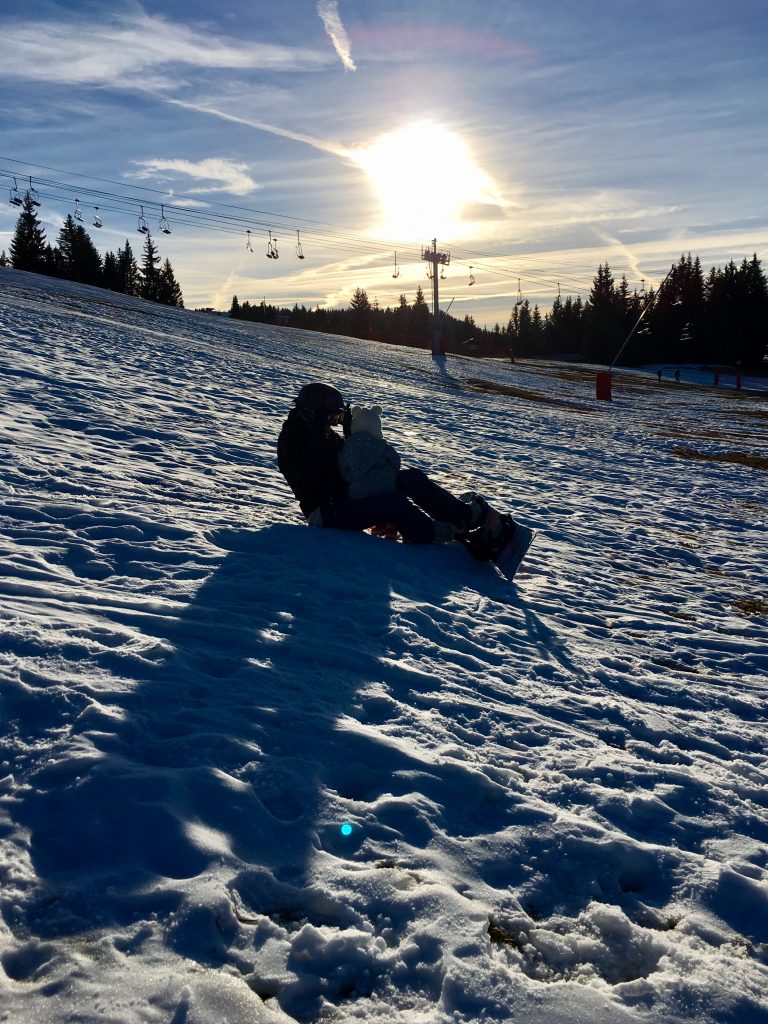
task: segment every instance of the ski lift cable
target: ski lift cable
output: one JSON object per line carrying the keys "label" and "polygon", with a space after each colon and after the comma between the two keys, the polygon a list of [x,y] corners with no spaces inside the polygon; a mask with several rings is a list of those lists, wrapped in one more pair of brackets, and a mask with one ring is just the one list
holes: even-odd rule
{"label": "ski lift cable", "polygon": [[[104,184],[115,185],[123,189],[166,197],[166,200],[192,200],[199,203],[199,198],[183,193],[175,193],[146,186],[139,186],[75,172],[49,166],[19,160],[0,153],[0,160],[36,168]],[[281,214],[225,203],[216,203],[211,205],[251,215],[255,214],[273,219],[280,219],[297,223],[337,229],[337,226],[327,222]],[[343,231],[351,241],[369,241],[345,230]],[[405,242],[404,248],[414,244],[411,242]],[[389,243],[390,247],[392,240],[382,240]],[[80,186],[80,191],[85,191],[84,187]],[[149,205],[148,200],[144,205]]]}
{"label": "ski lift cable", "polygon": [[[247,221],[243,219],[195,211],[185,211],[182,207],[174,210],[174,218],[178,224],[206,230],[217,230],[232,234],[241,234],[246,223],[256,226],[270,227],[274,229],[278,227],[274,222],[260,221],[252,218]],[[352,249],[366,255],[383,255],[381,246],[373,244],[366,246],[357,245],[352,246],[342,237],[330,234],[312,232],[312,236],[326,245],[341,249],[348,252]],[[113,202],[104,202],[104,196],[109,194],[99,193],[100,209],[135,216],[136,202],[130,198],[115,196]],[[55,191],[45,190],[44,195],[47,201],[68,201],[68,196],[59,194]],[[148,210],[147,204],[142,204],[144,208],[146,217]]]}
{"label": "ski lift cable", "polygon": [[[213,210],[207,209],[203,211],[185,211],[184,222],[188,224],[204,224],[209,226],[215,221],[238,222],[243,223],[241,218],[226,214],[220,214]],[[337,245],[351,239],[356,242],[356,248],[369,254],[375,254],[381,251],[380,246],[366,238],[366,244],[362,246],[351,236],[337,232],[328,232],[312,231],[316,236],[325,243],[335,242]],[[132,202],[132,198],[96,190],[89,190],[94,197],[109,198],[121,203],[128,204]],[[483,267],[484,271],[503,277],[512,276],[506,268],[502,267]],[[51,182],[55,187],[74,192],[75,187],[61,182]],[[510,258],[499,254],[487,254],[487,258],[497,260]],[[588,289],[588,284],[584,281],[575,282],[571,283],[580,289]],[[528,270],[530,274],[544,281],[544,275],[537,271]],[[164,210],[164,205],[150,201],[150,206],[161,206],[161,217]],[[183,207],[175,208],[174,216],[178,219],[178,211],[183,211]],[[276,219],[273,215],[269,220],[277,228]],[[226,208],[241,209],[220,204],[215,204]],[[130,186],[134,191],[136,187]],[[283,223],[279,226],[285,227]]]}
{"label": "ski lift cable", "polygon": [[[182,193],[176,194],[146,186],[136,186],[116,181],[64,170],[46,165],[37,164],[0,154],[0,160],[28,168],[35,168],[65,174],[85,180],[115,185],[134,192],[149,193],[164,196],[171,200],[188,198]],[[503,277],[516,277],[519,265],[527,259],[524,253],[516,256],[493,253],[477,253],[485,259],[491,259],[497,262],[505,260],[514,260],[517,265],[512,268],[502,267],[483,267],[484,272]],[[306,218],[286,218],[281,215],[270,214],[263,211],[253,211],[231,204],[211,204],[221,208],[259,214],[270,218],[270,223],[274,224],[277,219],[289,219],[296,223],[311,224],[335,228],[325,222],[310,220]],[[589,277],[589,281],[569,282],[580,291],[590,291],[593,277],[592,264],[584,268]],[[526,276],[535,277],[542,282],[546,280],[543,273],[526,269]],[[350,241],[355,237],[345,232],[343,236],[339,231],[333,231],[336,240],[343,238]],[[536,258],[537,262],[547,262],[547,257],[537,254]],[[550,257],[551,261],[558,260],[558,265],[563,266],[559,257]],[[66,186],[62,183],[56,182],[59,186],[74,189],[74,186]],[[365,239],[364,245],[369,245],[371,239]],[[372,254],[374,250],[368,246],[367,251]],[[114,197],[126,201],[126,197]],[[460,250],[471,254],[471,250]],[[81,186],[78,191],[86,191]],[[337,241],[336,247],[342,247]],[[103,195],[114,195],[108,192]],[[660,269],[659,276],[664,272]],[[409,246],[400,246],[401,249]]]}
{"label": "ski lift cable", "polygon": [[[241,234],[244,229],[242,219],[228,215],[221,215],[205,211],[192,211],[176,208],[174,216],[178,223],[184,226],[227,234]],[[101,200],[100,209],[120,214],[135,215],[136,205],[132,198],[106,193],[97,193]],[[312,232],[312,236],[327,247],[347,251],[351,250],[345,237],[323,232]],[[64,195],[46,189],[43,194],[48,201],[68,201],[67,191],[73,187],[64,185]],[[370,243],[367,247],[354,246],[355,251],[364,255],[377,256],[382,254],[380,246]],[[487,273],[498,277],[509,278],[509,274],[494,267],[485,265],[481,268]],[[103,196],[111,196],[114,201],[105,203]],[[253,226],[262,226],[259,221],[251,220]],[[162,214],[164,213],[164,204],[157,204]],[[139,204],[144,211],[146,220],[146,204]]]}
{"label": "ski lift cable", "polygon": [[[261,214],[270,219],[259,223],[270,224],[275,228],[288,229],[285,222],[314,224],[321,226],[326,222],[310,221],[304,218],[290,218],[283,215],[267,214],[263,211],[252,211],[230,204],[211,204],[215,209],[197,210],[186,210],[182,207],[174,207],[174,218],[179,223],[211,230],[223,224],[230,224],[232,229],[238,233],[242,231],[243,218],[235,215],[218,213],[215,208]],[[353,242],[356,251],[369,255],[381,254],[383,245],[368,238],[363,241],[356,236],[335,230],[325,231],[310,229],[313,237],[324,244],[336,248],[348,248]],[[508,254],[484,253],[483,258],[494,261],[494,265],[472,264],[485,273],[504,278],[518,276],[515,272],[521,264],[526,264],[526,255],[512,256]],[[87,193],[94,197],[106,198],[134,209],[136,200],[131,197],[89,188]],[[132,186],[90,176],[90,180],[120,185],[134,191],[148,192],[167,197],[172,201],[184,198],[182,194],[177,195],[141,186]],[[556,284],[555,278],[547,278],[545,271],[527,264],[524,276],[541,284]],[[561,273],[561,281],[581,291],[590,291],[593,272],[591,265],[588,271],[590,281],[570,279]],[[86,193],[85,189],[57,181],[46,181],[45,184],[64,191]],[[164,213],[164,204],[147,199],[147,207],[160,207],[162,217]],[[13,173],[0,168],[0,174],[5,174],[12,179]],[[510,267],[504,264],[513,260],[518,267]],[[12,163],[22,163],[11,158],[0,157]],[[537,255],[537,262],[544,262],[545,257]],[[76,177],[88,178],[75,172],[60,173],[74,173]],[[455,250],[453,251],[471,253],[473,250]],[[41,186],[45,179],[36,179]],[[413,247],[414,259],[417,250]],[[251,218],[250,223],[258,223]]]}

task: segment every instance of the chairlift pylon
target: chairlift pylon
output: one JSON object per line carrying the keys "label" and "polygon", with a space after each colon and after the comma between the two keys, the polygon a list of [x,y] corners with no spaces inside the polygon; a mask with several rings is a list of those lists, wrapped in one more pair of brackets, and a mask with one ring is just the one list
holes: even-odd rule
{"label": "chairlift pylon", "polygon": [[397,259],[397,254],[395,251],[394,258],[394,271],[392,275],[393,278],[398,278],[400,275],[400,270]]}
{"label": "chairlift pylon", "polygon": [[167,234],[171,234],[171,228],[169,223],[164,213],[164,207],[161,203],[161,216],[159,220],[158,226],[161,232]]}
{"label": "chairlift pylon", "polygon": [[266,251],[267,258],[278,259],[279,255],[277,248],[277,239],[272,237],[271,229],[269,232],[269,240],[267,246],[267,253]]}
{"label": "chairlift pylon", "polygon": [[143,234],[149,234],[149,229],[148,225],[144,216],[143,207],[144,206],[140,206],[140,212],[137,223],[137,231]]}
{"label": "chairlift pylon", "polygon": [[297,238],[296,253],[296,257],[301,260],[305,259],[305,256],[303,252],[303,248],[301,243],[299,230],[297,228]]}
{"label": "chairlift pylon", "polygon": [[98,205],[95,209],[93,224],[93,226],[97,228],[102,228],[103,224],[99,211]]}
{"label": "chairlift pylon", "polygon": [[23,200],[18,188],[16,179],[14,176],[13,181],[14,183],[12,188],[9,193],[9,204],[16,206],[23,206]]}

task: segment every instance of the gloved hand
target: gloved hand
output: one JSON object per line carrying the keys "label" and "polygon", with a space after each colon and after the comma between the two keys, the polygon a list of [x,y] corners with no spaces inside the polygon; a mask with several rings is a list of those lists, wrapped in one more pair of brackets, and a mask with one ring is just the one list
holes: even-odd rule
{"label": "gloved hand", "polygon": [[351,436],[351,425],[352,421],[351,404],[346,402],[342,419],[342,428],[344,437],[347,438]]}

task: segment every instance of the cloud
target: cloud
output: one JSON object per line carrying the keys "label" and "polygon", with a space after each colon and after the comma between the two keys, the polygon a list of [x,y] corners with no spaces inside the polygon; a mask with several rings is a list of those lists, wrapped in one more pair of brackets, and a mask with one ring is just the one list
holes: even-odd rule
{"label": "cloud", "polygon": [[332,42],[337,54],[347,70],[356,70],[356,66],[351,56],[351,46],[350,41],[339,14],[337,0],[318,0],[317,11]]}
{"label": "cloud", "polygon": [[327,65],[331,58],[314,50],[253,42],[229,41],[139,10],[133,13],[108,15],[104,21],[73,19],[4,22],[0,42],[0,76],[67,84],[139,89],[148,91],[165,88],[176,83],[171,71],[181,66],[208,69],[229,69],[283,71],[309,71]]}
{"label": "cloud", "polygon": [[240,196],[248,194],[262,187],[246,173],[248,165],[221,158],[208,158],[196,162],[180,159],[154,159],[136,162],[138,169],[123,176],[138,179],[154,179],[166,177],[168,172],[178,175],[184,175],[200,180],[222,182],[222,185],[208,185],[189,188],[185,191],[195,194],[219,192],[226,192]]}

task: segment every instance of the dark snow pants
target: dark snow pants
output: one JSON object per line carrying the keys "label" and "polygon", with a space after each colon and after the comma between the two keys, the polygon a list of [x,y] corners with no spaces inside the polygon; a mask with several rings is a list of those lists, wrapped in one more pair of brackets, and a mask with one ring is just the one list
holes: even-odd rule
{"label": "dark snow pants", "polygon": [[378,523],[388,523],[395,526],[407,543],[433,543],[435,534],[434,521],[449,523],[461,529],[468,528],[470,507],[434,482],[421,470],[413,468],[399,471],[396,478],[396,491],[383,493],[359,499],[349,499],[330,502],[322,507],[322,526],[330,528],[358,531],[366,529]]}

